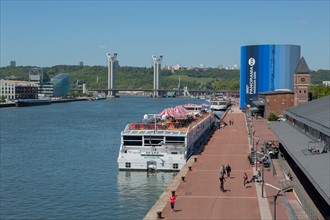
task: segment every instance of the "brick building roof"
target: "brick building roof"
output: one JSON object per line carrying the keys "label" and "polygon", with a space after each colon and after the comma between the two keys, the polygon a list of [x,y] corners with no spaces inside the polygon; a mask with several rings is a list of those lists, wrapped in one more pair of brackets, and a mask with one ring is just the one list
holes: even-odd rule
{"label": "brick building roof", "polygon": [[310,70],[304,58],[305,57],[302,57],[299,62],[297,68],[295,72],[297,74],[310,74],[311,71]]}

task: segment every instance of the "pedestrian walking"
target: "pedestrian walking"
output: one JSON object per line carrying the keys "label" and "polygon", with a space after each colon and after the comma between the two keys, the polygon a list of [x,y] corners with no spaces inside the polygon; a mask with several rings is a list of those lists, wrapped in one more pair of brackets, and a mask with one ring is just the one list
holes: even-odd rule
{"label": "pedestrian walking", "polygon": [[225,166],[223,164],[220,169],[220,176],[225,176],[226,172]]}
{"label": "pedestrian walking", "polygon": [[176,198],[175,191],[172,191],[172,195],[170,196],[170,200],[171,210],[172,212],[176,210],[174,208],[175,204],[175,200]]}
{"label": "pedestrian walking", "polygon": [[231,168],[229,164],[227,164],[226,168],[227,178],[230,178]]}
{"label": "pedestrian walking", "polygon": [[246,171],[243,176],[244,186],[245,187],[247,187],[248,179],[248,175],[247,177]]}
{"label": "pedestrian walking", "polygon": [[224,191],[224,185],[225,179],[223,175],[220,175],[219,179],[220,185],[220,189],[223,193]]}

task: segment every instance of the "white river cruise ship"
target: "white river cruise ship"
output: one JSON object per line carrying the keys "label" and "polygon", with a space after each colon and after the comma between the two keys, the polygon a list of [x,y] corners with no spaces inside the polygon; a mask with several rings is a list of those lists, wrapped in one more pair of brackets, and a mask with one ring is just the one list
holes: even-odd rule
{"label": "white river cruise ship", "polygon": [[203,150],[204,144],[214,130],[215,115],[207,110],[204,105],[188,104],[166,109],[159,114],[148,115],[144,115],[143,119],[141,123],[133,123],[126,125],[125,129],[121,132],[121,142],[118,160],[119,170],[140,170],[145,171],[149,170],[172,171],[179,171],[184,165],[191,155],[197,154]]}

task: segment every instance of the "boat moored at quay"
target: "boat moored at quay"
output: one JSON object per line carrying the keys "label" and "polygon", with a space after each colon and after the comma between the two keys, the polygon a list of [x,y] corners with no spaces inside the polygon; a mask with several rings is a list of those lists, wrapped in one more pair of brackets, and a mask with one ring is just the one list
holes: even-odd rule
{"label": "boat moored at quay", "polygon": [[205,109],[204,105],[189,104],[166,109],[158,114],[144,115],[142,122],[128,124],[121,133],[121,142],[118,159],[119,170],[138,170],[145,171],[149,170],[170,171],[179,171],[184,165],[191,155],[196,154],[202,151],[205,143],[213,131],[216,116],[211,112]]}
{"label": "boat moored at quay", "polygon": [[24,107],[35,106],[44,105],[48,105],[52,103],[50,99],[20,99],[15,102],[16,107]]}
{"label": "boat moored at quay", "polygon": [[210,105],[211,110],[218,111],[224,111],[228,109],[226,108],[228,108],[230,104],[230,100],[225,97],[219,97],[215,99],[212,99],[210,100],[211,106]]}

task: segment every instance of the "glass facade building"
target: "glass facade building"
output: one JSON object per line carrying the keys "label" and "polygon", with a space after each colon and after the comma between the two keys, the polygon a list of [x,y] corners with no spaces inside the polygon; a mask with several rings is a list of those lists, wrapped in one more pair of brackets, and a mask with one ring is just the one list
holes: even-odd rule
{"label": "glass facade building", "polygon": [[257,99],[259,92],[269,92],[281,89],[294,91],[294,73],[297,67],[301,57],[301,47],[298,45],[250,45],[241,47],[240,94],[240,108],[245,108],[248,104],[252,107],[252,100]]}
{"label": "glass facade building", "polygon": [[44,73],[42,68],[36,67],[29,69],[29,79],[30,81],[40,83],[40,84],[49,82],[50,80],[49,76],[45,73]]}
{"label": "glass facade building", "polygon": [[53,84],[53,96],[56,97],[67,96],[67,95],[70,90],[70,75],[65,73],[61,73],[55,76],[55,77],[51,79],[51,83]]}

